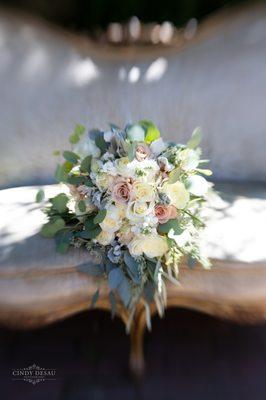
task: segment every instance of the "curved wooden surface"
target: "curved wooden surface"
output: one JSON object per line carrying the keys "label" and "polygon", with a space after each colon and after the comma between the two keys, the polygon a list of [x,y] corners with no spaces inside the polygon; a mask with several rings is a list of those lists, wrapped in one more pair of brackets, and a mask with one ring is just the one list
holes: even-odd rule
{"label": "curved wooden surface", "polygon": [[[108,288],[105,282],[100,283],[97,279],[77,271],[77,265],[91,261],[87,252],[75,249],[64,255],[56,253],[53,240],[42,238],[38,233],[45,218],[38,205],[32,203],[39,187],[23,187],[0,191],[0,323],[11,328],[22,329],[37,328],[89,309],[93,295],[99,286],[101,294],[96,307],[109,311]],[[209,272],[198,266],[190,270],[185,264],[180,267],[180,287],[167,282],[168,302],[166,307],[183,307],[193,309],[216,317],[229,319],[236,322],[255,323],[266,321],[266,254],[263,234],[266,224],[266,185],[221,184],[216,186],[221,193],[221,198],[212,198],[206,211],[209,220],[205,235],[204,253],[212,258],[213,267]],[[142,347],[145,328],[145,309],[140,305],[137,310],[136,316],[131,328],[131,351],[130,362],[131,368],[136,374],[140,374],[144,367],[143,351]],[[61,189],[58,185],[44,187],[47,197],[51,197]],[[129,316],[125,309],[119,305],[117,315],[127,324]],[[152,305],[152,313],[156,312]]]}

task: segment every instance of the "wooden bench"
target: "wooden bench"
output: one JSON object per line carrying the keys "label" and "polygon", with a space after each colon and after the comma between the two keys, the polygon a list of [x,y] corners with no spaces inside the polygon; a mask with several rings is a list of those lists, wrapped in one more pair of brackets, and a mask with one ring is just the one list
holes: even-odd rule
{"label": "wooden bench", "polygon": [[[266,320],[266,261],[265,238],[266,214],[266,184],[242,184],[224,183],[216,186],[221,193],[221,199],[215,197],[210,200],[210,205],[206,212],[209,222],[204,235],[206,254],[211,257],[213,264],[211,271],[207,271],[198,266],[192,269],[183,264],[180,269],[180,287],[167,283],[168,295],[168,307],[185,307],[219,317],[239,322],[255,323]],[[19,187],[0,191],[0,323],[11,328],[28,329],[37,328],[89,309],[92,297],[98,286],[98,280],[77,271],[76,267],[81,263],[91,261],[85,251],[74,249],[65,255],[56,253],[53,240],[42,238],[38,232],[45,218],[38,205],[33,201],[38,187]],[[136,317],[131,328],[131,343],[130,366],[135,374],[140,374],[144,369],[143,350],[143,334],[145,330],[145,315],[142,306],[137,309]],[[96,307],[109,310],[108,287],[102,283],[100,299]],[[57,185],[44,186],[47,197],[52,196],[60,190]],[[128,313],[119,305],[117,315],[127,324]],[[152,305],[152,313],[157,312]]]}

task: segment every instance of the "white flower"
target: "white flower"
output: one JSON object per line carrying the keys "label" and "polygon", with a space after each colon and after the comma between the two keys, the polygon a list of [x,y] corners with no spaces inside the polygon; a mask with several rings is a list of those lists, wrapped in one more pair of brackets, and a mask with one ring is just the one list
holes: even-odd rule
{"label": "white flower", "polygon": [[187,178],[186,184],[189,192],[194,195],[197,196],[204,196],[207,192],[209,188],[209,185],[205,178],[202,177],[197,175],[193,175]]}
{"label": "white flower", "polygon": [[189,231],[188,230],[184,230],[181,234],[177,235],[175,234],[173,229],[170,229],[169,233],[168,231],[168,236],[169,238],[174,240],[179,247],[182,247],[186,245],[191,239],[191,235]]}
{"label": "white flower", "polygon": [[185,207],[189,200],[189,194],[184,185],[182,182],[176,181],[178,182],[172,183],[174,184],[169,184],[166,182],[163,186],[162,190],[169,198],[172,205],[179,209],[183,209]]}
{"label": "white flower", "polygon": [[111,175],[116,176],[117,174],[116,168],[114,162],[109,160],[109,161],[106,162],[102,164],[101,171],[102,172],[104,172]]}
{"label": "white flower", "polygon": [[168,251],[168,247],[167,242],[165,238],[157,234],[153,234],[151,235],[140,235],[135,237],[129,244],[129,250],[132,256],[136,257],[141,255],[144,253],[148,258],[160,257],[164,255]]}
{"label": "white flower", "polygon": [[116,205],[112,205],[108,207],[107,212],[107,213],[104,220],[99,224],[103,231],[106,231],[112,233],[112,232],[116,232],[120,228],[122,224],[121,213],[120,209],[115,206]]}
{"label": "white flower", "polygon": [[150,144],[150,148],[153,154],[157,156],[158,155],[163,152],[166,148],[167,147],[162,138],[158,138],[158,139],[154,141]]}
{"label": "white flower", "polygon": [[106,190],[111,187],[114,180],[114,178],[113,176],[103,172],[104,173],[99,173],[94,175],[96,176],[94,177],[97,187],[102,191]]}
{"label": "white flower", "polygon": [[149,214],[153,212],[154,208],[154,204],[152,203],[148,203],[136,201],[134,201],[129,203],[126,212],[126,216],[129,220],[133,222],[137,222],[141,219],[142,219]]}
{"label": "white flower", "polygon": [[115,234],[112,232],[105,231],[101,231],[101,233],[97,236],[95,240],[100,244],[104,246],[106,246],[110,244],[114,239],[115,238]]}
{"label": "white flower", "polygon": [[145,137],[145,132],[143,128],[140,125],[136,124],[128,128],[127,132],[127,136],[129,140],[133,142],[135,141],[139,142],[143,142]]}
{"label": "white flower", "polygon": [[127,167],[129,171],[130,177],[143,181],[149,182],[153,181],[155,177],[159,170],[159,166],[155,160],[146,159],[142,161],[139,161],[135,159],[133,161],[129,163]]}
{"label": "white flower", "polygon": [[147,183],[138,181],[136,181],[133,183],[132,190],[132,199],[133,197],[136,201],[143,202],[150,202],[155,200],[155,191],[153,186]]}
{"label": "white flower", "polygon": [[129,161],[128,157],[121,157],[115,161],[116,169],[117,169],[117,173],[124,177],[129,177],[131,172],[128,167]]}
{"label": "white flower", "polygon": [[83,138],[74,146],[73,151],[81,157],[81,158],[85,158],[86,156],[91,155],[96,158],[99,157],[100,157],[101,152],[99,148],[96,146],[94,141],[87,136]]}

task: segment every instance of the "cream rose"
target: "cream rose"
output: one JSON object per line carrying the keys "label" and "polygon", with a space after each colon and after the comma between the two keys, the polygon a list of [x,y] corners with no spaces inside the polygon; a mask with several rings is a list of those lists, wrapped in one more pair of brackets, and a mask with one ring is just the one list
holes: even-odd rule
{"label": "cream rose", "polygon": [[114,180],[114,177],[106,173],[101,173],[97,174],[95,179],[96,183],[96,184],[100,190],[106,190],[110,187],[111,187]]}
{"label": "cream rose", "polygon": [[115,205],[111,205],[107,210],[107,213],[105,218],[100,224],[100,226],[104,232],[105,231],[112,233],[118,231],[121,226],[122,222],[121,218],[120,211]]}
{"label": "cream rose", "polygon": [[137,222],[152,212],[153,212],[153,203],[149,204],[144,202],[134,201],[130,203],[129,203],[127,208],[126,215],[126,216],[130,221]]}
{"label": "cream rose", "polygon": [[132,190],[132,196],[131,194],[132,199],[142,202],[149,202],[154,201],[155,197],[155,191],[152,185],[142,182],[136,181],[133,183]]}
{"label": "cream rose", "polygon": [[168,247],[167,242],[165,238],[156,234],[152,235],[140,235],[135,237],[129,244],[129,250],[131,254],[131,255],[136,257],[141,255],[144,253],[147,257],[151,258],[160,257],[164,255],[168,250]]}
{"label": "cream rose", "polygon": [[128,157],[121,157],[121,158],[116,160],[115,162],[117,171],[117,173],[125,177],[128,177],[130,172],[129,171],[127,166],[129,162],[129,161]]}
{"label": "cream rose", "polygon": [[100,231],[102,232],[96,237],[96,241],[100,244],[104,246],[108,245],[114,240],[115,236],[113,232],[104,231]]}
{"label": "cream rose", "polygon": [[164,193],[168,196],[170,200],[172,205],[173,205],[178,209],[182,209],[185,207],[189,200],[189,194],[185,187],[183,183],[178,181],[177,183],[171,184],[166,183],[164,184],[162,189]]}

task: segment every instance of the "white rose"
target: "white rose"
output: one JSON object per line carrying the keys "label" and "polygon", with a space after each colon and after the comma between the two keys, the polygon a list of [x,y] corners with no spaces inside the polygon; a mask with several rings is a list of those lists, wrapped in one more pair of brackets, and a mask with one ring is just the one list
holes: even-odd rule
{"label": "white rose", "polygon": [[142,219],[153,211],[154,207],[154,203],[149,204],[144,202],[136,201],[134,201],[129,203],[126,212],[126,216],[129,220],[133,222],[137,222],[141,219]]}
{"label": "white rose", "polygon": [[106,190],[111,186],[114,180],[114,177],[108,174],[104,173],[99,173],[95,176],[95,180],[96,184],[101,191]]}
{"label": "white rose", "polygon": [[89,155],[91,155],[96,158],[99,157],[100,157],[101,153],[100,149],[96,146],[94,141],[87,136],[83,138],[74,146],[73,151],[77,154],[82,158],[84,158]]}
{"label": "white rose", "polygon": [[147,257],[151,258],[160,257],[164,255],[168,250],[168,246],[165,237],[160,236],[156,234],[151,235],[140,235],[135,237],[129,244],[129,250],[132,256],[138,257],[144,253]]}
{"label": "white rose", "polygon": [[115,234],[112,232],[105,231],[101,231],[101,233],[96,237],[96,241],[100,244],[105,246],[110,244],[114,239],[115,238]]}
{"label": "white rose", "polygon": [[183,183],[178,181],[172,184],[165,183],[163,186],[162,191],[168,196],[170,200],[172,205],[173,205],[179,209],[183,209],[185,207],[189,200],[189,194],[185,187]]}
{"label": "white rose", "polygon": [[124,177],[128,177],[130,174],[130,170],[129,172],[128,165],[129,161],[128,157],[122,157],[118,159],[117,158],[116,163],[115,161],[117,173]]}
{"label": "white rose", "polygon": [[133,142],[134,141],[143,142],[145,137],[145,132],[141,125],[135,124],[128,128],[127,132],[127,136],[129,140]]}
{"label": "white rose", "polygon": [[105,219],[99,224],[103,231],[112,232],[116,232],[121,227],[122,223],[121,216],[121,212],[115,205],[111,205],[107,210],[107,213]]}
{"label": "white rose", "polygon": [[155,191],[153,186],[147,183],[143,182],[136,181],[133,183],[132,190],[132,194],[133,198],[137,201],[144,202],[150,202],[155,200]]}

